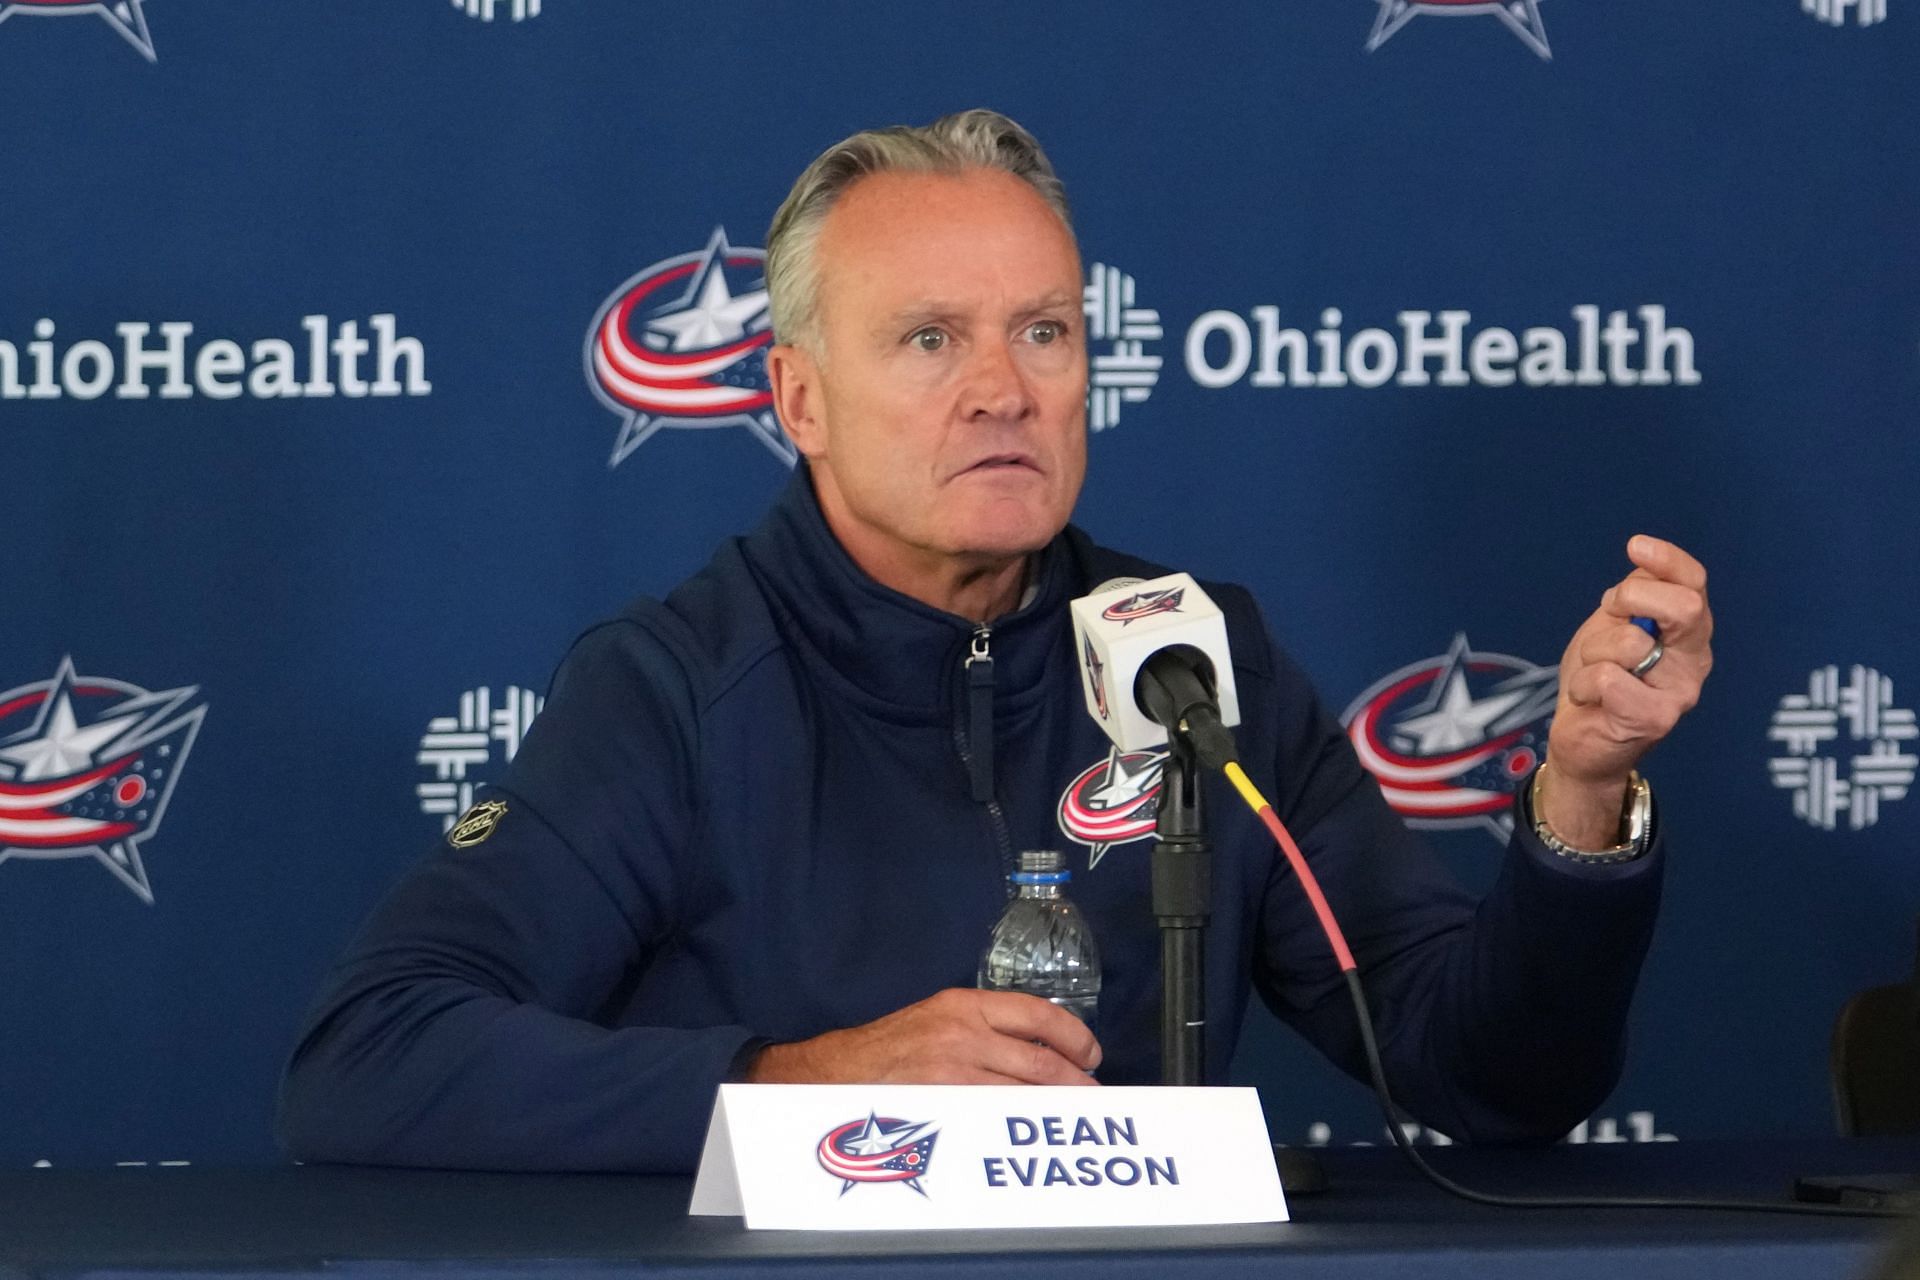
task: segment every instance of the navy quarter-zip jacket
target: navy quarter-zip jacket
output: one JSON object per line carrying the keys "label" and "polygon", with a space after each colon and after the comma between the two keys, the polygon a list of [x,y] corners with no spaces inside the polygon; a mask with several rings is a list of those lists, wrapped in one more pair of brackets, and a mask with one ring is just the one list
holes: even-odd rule
{"label": "navy quarter-zip jacket", "polygon": [[[491,836],[462,849],[443,844],[389,893],[332,973],[289,1064],[280,1099],[280,1138],[296,1159],[492,1169],[689,1171],[697,1161],[715,1092],[745,1047],[865,1023],[949,987],[970,986],[1020,848],[1063,847],[1105,962],[1098,1025],[1106,1084],[1158,1080],[1159,943],[1149,897],[1150,834],[1100,848],[1069,840],[1059,820],[1068,785],[1105,762],[1102,784],[1127,781],[1083,706],[1066,603],[1108,579],[1168,570],[1100,548],[1071,526],[1037,558],[1029,600],[987,631],[878,585],[858,569],[825,525],[803,464],[764,522],[662,601],[642,600],[577,640],[504,780],[483,797],[507,806]],[[1629,999],[1653,928],[1663,856],[1659,843],[1633,863],[1591,867],[1556,856],[1519,823],[1495,887],[1476,905],[1390,810],[1302,673],[1275,644],[1243,588],[1206,584],[1226,615],[1242,709],[1241,758],[1306,852],[1361,966],[1396,1100],[1422,1121],[1465,1141],[1551,1141],[1587,1115],[1618,1078]],[[1302,893],[1264,830],[1221,779],[1207,780],[1216,863],[1206,959],[1208,1077],[1224,1082],[1250,991],[1349,1073],[1365,1075],[1349,997]]]}

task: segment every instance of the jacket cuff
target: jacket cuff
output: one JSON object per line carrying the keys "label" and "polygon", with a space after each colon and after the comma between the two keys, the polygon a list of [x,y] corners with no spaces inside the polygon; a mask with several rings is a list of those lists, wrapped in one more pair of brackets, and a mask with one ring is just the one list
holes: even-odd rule
{"label": "jacket cuff", "polygon": [[745,1041],[732,1057],[723,1079],[723,1083],[744,1083],[754,1063],[762,1051],[774,1043],[771,1037],[755,1036]]}

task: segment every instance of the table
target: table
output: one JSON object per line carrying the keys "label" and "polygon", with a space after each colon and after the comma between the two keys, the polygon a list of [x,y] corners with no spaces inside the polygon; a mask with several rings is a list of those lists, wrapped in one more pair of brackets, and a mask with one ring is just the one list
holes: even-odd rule
{"label": "table", "polygon": [[[0,1280],[251,1280],[325,1272],[351,1280],[556,1280],[670,1274],[696,1280],[741,1276],[790,1280],[840,1274],[892,1275],[904,1270],[970,1280],[1044,1270],[1050,1280],[1285,1275],[1291,1280],[1549,1276],[1562,1280],[1838,1277],[1861,1276],[1882,1254],[1896,1227],[1885,1221],[1706,1212],[1495,1210],[1453,1200],[1425,1184],[1390,1150],[1342,1149],[1323,1152],[1333,1189],[1294,1202],[1294,1223],[1219,1228],[865,1233],[748,1232],[737,1220],[687,1218],[690,1178],[645,1176],[484,1174],[340,1167],[24,1170],[0,1174]],[[1481,1189],[1520,1192],[1785,1196],[1794,1175],[1920,1170],[1920,1141],[1834,1141],[1801,1143],[1593,1145],[1515,1152],[1438,1149],[1429,1154],[1442,1171]]]}

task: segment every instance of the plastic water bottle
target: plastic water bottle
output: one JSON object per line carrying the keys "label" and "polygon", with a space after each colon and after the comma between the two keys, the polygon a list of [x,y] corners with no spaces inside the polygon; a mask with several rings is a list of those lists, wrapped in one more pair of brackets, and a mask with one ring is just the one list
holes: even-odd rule
{"label": "plastic water bottle", "polygon": [[1061,891],[1071,877],[1058,850],[1023,851],[1017,872],[1010,876],[1017,890],[994,928],[979,966],[978,985],[981,989],[1012,991],[1038,996],[1062,1007],[1094,1028],[1101,981],[1101,968],[1098,950],[1086,920]]}

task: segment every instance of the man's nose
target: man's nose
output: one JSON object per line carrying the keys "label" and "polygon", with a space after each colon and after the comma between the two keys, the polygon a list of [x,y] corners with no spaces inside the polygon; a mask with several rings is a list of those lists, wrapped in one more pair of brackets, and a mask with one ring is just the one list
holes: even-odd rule
{"label": "man's nose", "polygon": [[1026,417],[1034,407],[1032,393],[1012,345],[1004,339],[978,344],[969,363],[965,412],[970,417],[978,415],[996,419],[1015,420]]}

